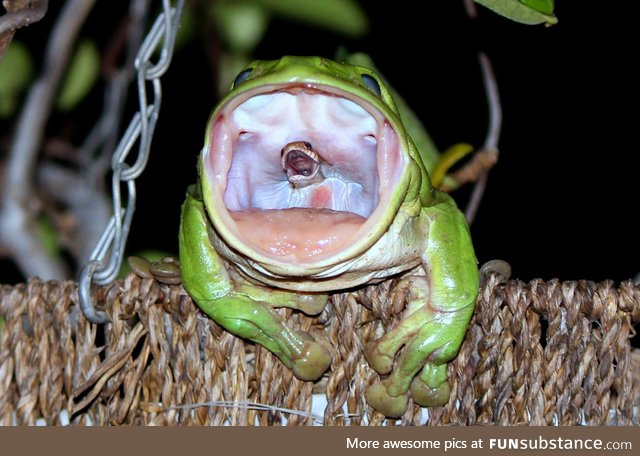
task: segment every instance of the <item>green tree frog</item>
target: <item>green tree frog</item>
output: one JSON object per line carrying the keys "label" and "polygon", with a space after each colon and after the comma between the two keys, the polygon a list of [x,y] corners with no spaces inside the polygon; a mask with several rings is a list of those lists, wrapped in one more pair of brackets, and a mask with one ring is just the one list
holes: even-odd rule
{"label": "green tree frog", "polygon": [[273,308],[289,307],[314,316],[323,310],[330,294],[400,277],[408,301],[398,325],[364,348],[367,363],[382,376],[366,392],[367,403],[390,418],[402,416],[411,399],[423,406],[442,405],[449,397],[446,366],[460,348],[475,302],[479,284],[477,264],[467,223],[450,196],[432,187],[420,154],[405,129],[389,91],[380,78],[369,69],[316,57],[288,57],[273,61],[256,61],[238,74],[228,93],[211,114],[199,163],[199,183],[190,187],[182,211],[180,231],[180,260],[184,287],[206,314],[231,333],[260,344],[276,355],[300,380],[317,380],[331,366],[333,350],[290,326]]}

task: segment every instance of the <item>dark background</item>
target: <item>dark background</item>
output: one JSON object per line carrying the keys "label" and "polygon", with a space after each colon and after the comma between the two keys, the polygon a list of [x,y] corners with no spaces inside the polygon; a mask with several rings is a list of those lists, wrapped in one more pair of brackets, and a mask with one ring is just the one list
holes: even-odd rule
{"label": "dark background", "polygon": [[[511,263],[514,278],[626,280],[640,273],[637,212],[639,191],[637,162],[638,146],[638,73],[631,65],[638,60],[638,27],[635,12],[618,10],[622,3],[603,3],[602,9],[594,9],[595,2],[558,1],[556,12],[560,23],[552,28],[516,24],[477,6],[479,15],[475,20],[467,18],[461,1],[422,2],[399,0],[392,2],[361,2],[371,19],[371,33],[364,39],[349,39],[303,24],[281,19],[274,20],[255,55],[265,60],[287,54],[333,56],[338,45],[369,53],[385,76],[418,112],[440,150],[460,141],[481,146],[487,126],[487,107],[476,53],[482,49],[492,60],[501,93],[504,117],[500,161],[491,172],[485,196],[471,229],[480,263],[499,257]],[[187,185],[195,180],[196,157],[202,145],[207,118],[216,101],[212,72],[201,41],[179,51],[163,81],[164,97],[149,166],[138,182],[138,205],[129,242],[129,250],[160,249],[176,253],[179,210]],[[107,34],[119,16],[110,10],[112,2],[99,2],[87,26],[87,33]],[[20,32],[20,38],[36,44],[56,16],[57,7],[53,4],[46,20]],[[469,189],[453,194],[464,208]],[[137,101],[132,97],[131,111]]]}

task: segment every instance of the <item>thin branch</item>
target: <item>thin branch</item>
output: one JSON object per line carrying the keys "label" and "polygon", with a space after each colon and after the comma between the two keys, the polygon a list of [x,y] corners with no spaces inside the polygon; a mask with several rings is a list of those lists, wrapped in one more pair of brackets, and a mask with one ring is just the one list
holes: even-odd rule
{"label": "thin branch", "polygon": [[15,137],[9,154],[2,198],[2,210],[0,214],[0,235],[4,244],[11,249],[13,258],[25,276],[39,276],[43,278],[64,278],[65,268],[60,260],[50,257],[46,252],[34,226],[35,212],[33,205],[33,184],[38,152],[40,148],[47,120],[50,114],[57,88],[63,75],[78,33],[93,5],[95,0],[68,0],[58,18],[47,47],[43,73],[31,88],[18,122]]}
{"label": "thin branch", "polygon": [[48,0],[35,0],[27,3],[21,2],[16,3],[6,0],[3,3],[7,11],[6,14],[0,17],[0,60],[2,59],[12,40],[17,29],[29,25],[42,19],[46,13],[48,6]]}
{"label": "thin branch", "polygon": [[475,18],[477,15],[477,11],[476,6],[474,0],[463,0],[464,5],[467,16],[471,18]]}
{"label": "thin branch", "polygon": [[465,216],[469,224],[471,224],[475,218],[478,209],[486,188],[486,184],[488,179],[488,174],[489,173],[485,172],[478,178],[473,188],[473,190],[466,208],[465,209]]}
{"label": "thin branch", "polygon": [[127,45],[126,62],[118,69],[108,73],[105,91],[105,107],[93,130],[89,134],[80,149],[80,159],[89,164],[88,175],[101,182],[109,169],[111,155],[117,143],[120,123],[128,89],[135,73],[134,62],[144,34],[144,27],[149,7],[149,0],[131,0],[130,9],[130,20],[127,32]]}
{"label": "thin branch", "polygon": [[[479,55],[479,59],[483,77],[489,112],[489,122],[488,131],[481,151],[475,155],[480,156],[489,163],[497,161],[499,153],[498,146],[501,131],[502,121],[502,110],[497,83],[490,60],[482,51]],[[464,214],[470,224],[474,219],[485,191],[488,175],[488,169],[485,169],[480,175],[474,188]]]}
{"label": "thin branch", "polygon": [[[103,111],[82,145],[76,152],[81,164],[76,180],[81,186],[82,198],[69,193],[63,200],[68,206],[77,221],[78,232],[74,237],[74,250],[78,264],[82,265],[87,261],[97,241],[102,234],[111,214],[111,201],[105,189],[105,177],[110,168],[111,156],[117,144],[120,124],[129,87],[135,74],[134,61],[143,38],[145,22],[149,8],[149,0],[130,0],[128,24],[116,31],[112,41],[113,48],[118,47],[117,42],[126,43],[126,59],[120,68],[106,68],[106,82]],[[119,50],[114,50],[113,54],[119,54]],[[116,61],[116,55],[113,55],[112,60]]]}
{"label": "thin branch", "polygon": [[46,13],[48,8],[48,0],[31,0],[26,8],[11,8],[11,2],[3,2],[8,12],[0,18],[0,35],[17,30],[18,29],[29,25],[42,19]]}
{"label": "thin branch", "polygon": [[[478,172],[474,171],[476,182],[468,204],[465,211],[466,220],[471,224],[474,219],[485,191],[488,178],[488,171],[498,159],[498,145],[502,122],[502,111],[497,84],[490,60],[484,53],[480,52],[479,57],[488,104],[489,110],[489,125],[487,135],[481,151],[476,154],[470,168],[485,168]],[[478,15],[474,0],[463,0],[466,12],[469,18],[474,18]]]}
{"label": "thin branch", "polygon": [[485,88],[489,110],[489,127],[483,147],[484,150],[498,149],[498,144],[501,131],[502,121],[502,110],[497,83],[490,60],[487,55],[481,52],[479,57]]}
{"label": "thin branch", "polygon": [[[97,189],[91,180],[79,170],[74,170],[59,165],[54,162],[44,162],[38,166],[38,185],[46,199],[42,205],[42,209],[48,219],[53,221],[61,245],[65,247],[73,257],[80,264],[87,261],[92,249],[108,222],[111,215],[111,202],[107,199],[107,195]],[[61,202],[66,207],[62,214],[56,204],[45,204],[52,201]]]}

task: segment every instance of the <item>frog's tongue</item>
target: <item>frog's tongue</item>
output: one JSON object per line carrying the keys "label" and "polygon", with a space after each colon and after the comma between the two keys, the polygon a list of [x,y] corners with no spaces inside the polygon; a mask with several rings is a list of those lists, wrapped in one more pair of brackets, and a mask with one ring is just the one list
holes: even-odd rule
{"label": "frog's tongue", "polygon": [[[230,216],[228,230],[254,249],[283,261],[303,262],[313,261],[337,254],[355,242],[355,237],[367,220],[380,216],[377,209],[382,201],[387,201],[399,174],[401,158],[396,134],[381,114],[374,116],[354,101],[324,92],[298,90],[294,92],[281,91],[253,96],[233,108],[226,109],[214,120],[210,147],[205,153],[205,171],[217,182],[223,203]],[[311,147],[320,167],[313,179],[300,184],[294,180],[284,160],[285,148],[292,144],[305,144]]]}

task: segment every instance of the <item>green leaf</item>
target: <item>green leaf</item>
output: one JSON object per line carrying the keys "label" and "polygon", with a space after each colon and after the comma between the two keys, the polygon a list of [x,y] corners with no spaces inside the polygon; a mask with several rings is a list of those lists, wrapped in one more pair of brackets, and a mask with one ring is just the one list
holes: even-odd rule
{"label": "green leaf", "polygon": [[81,41],[71,61],[56,102],[56,107],[63,111],[67,111],[73,108],[86,97],[98,78],[100,66],[100,61],[98,49],[93,41],[85,39]]}
{"label": "green leaf", "polygon": [[553,0],[474,0],[478,3],[490,9],[496,13],[517,22],[529,25],[542,24],[552,25],[558,22],[557,18],[553,14]]}
{"label": "green leaf", "polygon": [[19,42],[14,41],[6,51],[4,58],[0,60],[0,117],[6,118],[12,116],[17,109],[19,97],[31,81],[33,74],[33,63],[32,58],[27,48]]}
{"label": "green leaf", "polygon": [[354,0],[257,0],[272,12],[289,18],[293,20],[307,23],[353,37],[360,37],[366,34],[369,28],[369,21],[363,9]]}
{"label": "green leaf", "polygon": [[212,4],[211,8],[211,12],[217,25],[219,34],[232,51],[244,53],[251,53],[258,44],[264,35],[268,24],[268,15],[263,7],[254,1],[243,1],[235,0],[233,1],[217,1]]}
{"label": "green leaf", "polygon": [[554,7],[554,0],[520,0],[521,3],[537,11],[546,15],[553,15]]}
{"label": "green leaf", "polygon": [[58,234],[54,226],[48,219],[43,216],[39,216],[35,222],[35,227],[37,235],[46,253],[50,256],[56,258],[60,256],[60,246]]}

